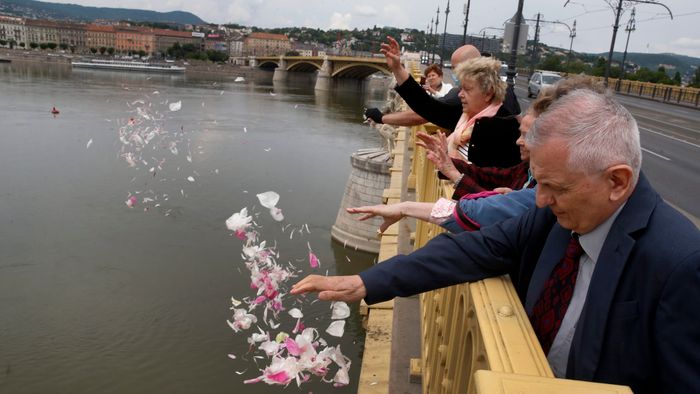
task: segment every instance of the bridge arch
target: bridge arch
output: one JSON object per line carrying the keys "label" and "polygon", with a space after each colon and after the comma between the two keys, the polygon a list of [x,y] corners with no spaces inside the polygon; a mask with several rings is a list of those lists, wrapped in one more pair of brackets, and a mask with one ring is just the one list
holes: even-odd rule
{"label": "bridge arch", "polygon": [[259,68],[264,69],[273,69],[279,67],[279,63],[278,61],[268,60],[263,60],[258,66]]}
{"label": "bridge arch", "polygon": [[308,61],[298,61],[288,65],[287,69],[288,71],[305,72],[313,72],[322,68],[321,65],[314,62]]}
{"label": "bridge arch", "polygon": [[346,78],[363,79],[377,72],[381,72],[386,75],[392,75],[386,68],[379,65],[363,63],[349,63],[341,66],[335,69],[332,74],[332,77]]}

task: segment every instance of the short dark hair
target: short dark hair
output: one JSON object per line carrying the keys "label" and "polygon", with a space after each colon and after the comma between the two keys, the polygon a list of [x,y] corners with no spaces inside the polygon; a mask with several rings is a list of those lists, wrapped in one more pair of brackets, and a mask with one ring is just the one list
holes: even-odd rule
{"label": "short dark hair", "polygon": [[440,66],[436,64],[431,64],[425,69],[424,74],[426,77],[430,72],[434,72],[439,76],[443,76],[443,72]]}

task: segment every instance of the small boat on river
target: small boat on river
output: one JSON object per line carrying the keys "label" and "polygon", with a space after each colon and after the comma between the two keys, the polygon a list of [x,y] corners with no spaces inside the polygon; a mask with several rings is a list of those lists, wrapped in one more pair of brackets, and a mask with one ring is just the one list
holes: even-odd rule
{"label": "small boat on river", "polygon": [[152,72],[169,73],[184,73],[186,67],[177,66],[173,64],[140,62],[136,61],[110,60],[95,59],[88,60],[72,61],[71,63],[74,68],[82,68],[107,70],[130,71]]}

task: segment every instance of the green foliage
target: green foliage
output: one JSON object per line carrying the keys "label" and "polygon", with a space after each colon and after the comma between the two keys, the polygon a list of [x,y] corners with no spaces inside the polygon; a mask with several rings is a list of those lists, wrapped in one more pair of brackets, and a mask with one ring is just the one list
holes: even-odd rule
{"label": "green foliage", "polygon": [[696,67],[692,78],[689,84],[689,86],[693,87],[700,88],[700,67]]}
{"label": "green foliage", "polygon": [[143,50],[139,50],[138,53],[139,56],[142,57],[146,56],[148,54]]}
{"label": "green foliage", "polygon": [[682,79],[681,80],[681,75],[679,71],[676,71],[675,75],[674,73],[673,81],[674,85],[681,85]]}
{"label": "green foliage", "polygon": [[562,57],[555,54],[551,54],[546,56],[538,66],[538,68],[544,70],[560,72],[560,71],[564,71],[564,67],[562,64]]}
{"label": "green foliage", "polygon": [[19,45],[19,46],[23,48],[27,45],[23,42],[20,42]]}
{"label": "green foliage", "polygon": [[107,48],[103,46],[99,48],[99,51],[101,55],[105,55],[104,54],[107,50]]}
{"label": "green foliage", "polygon": [[64,43],[60,43],[59,46],[62,50],[64,50],[68,49],[68,44]]}
{"label": "green foliage", "polygon": [[192,44],[187,44],[181,45],[176,42],[175,44],[166,50],[168,57],[179,59],[184,59],[209,60],[213,62],[225,62],[229,57],[227,53],[219,51],[213,50],[202,51],[196,46]]}
{"label": "green foliage", "polygon": [[283,55],[288,56],[300,56],[300,53],[298,51],[292,50],[290,51],[288,51]]}
{"label": "green foliage", "polygon": [[666,84],[674,84],[672,79],[666,74],[664,67],[659,67],[658,71],[652,71],[645,67],[642,67],[634,73],[626,76],[627,79],[634,80],[642,82],[646,82]]}
{"label": "green foliage", "polygon": [[57,46],[57,44],[52,42],[48,42],[50,43],[47,43],[47,47],[52,50],[54,50]]}
{"label": "green foliage", "polygon": [[3,39],[0,39],[0,45],[3,46],[4,46],[8,44],[8,41]]}
{"label": "green foliage", "polygon": [[97,48],[92,47],[91,46],[90,51],[92,54],[96,54],[98,50],[97,49]]}
{"label": "green foliage", "polygon": [[40,43],[39,46],[41,50],[43,50],[47,49],[48,45],[47,43]]}
{"label": "green foliage", "polygon": [[29,46],[31,47],[29,48],[35,49],[40,45],[35,42],[30,42]]}
{"label": "green foliage", "polygon": [[113,47],[109,47],[108,49],[107,47],[107,52],[110,56],[114,54],[115,50]]}

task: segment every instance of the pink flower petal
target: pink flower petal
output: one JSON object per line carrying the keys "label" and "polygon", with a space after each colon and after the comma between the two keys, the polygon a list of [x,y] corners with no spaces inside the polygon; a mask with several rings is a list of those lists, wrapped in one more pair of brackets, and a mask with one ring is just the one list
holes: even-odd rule
{"label": "pink flower petal", "polygon": [[284,342],[285,346],[286,347],[289,354],[294,356],[298,356],[301,354],[301,350],[298,345],[294,340],[289,337],[287,337]]}
{"label": "pink flower petal", "polygon": [[309,251],[309,260],[311,268],[318,268],[320,264],[320,262],[316,255],[311,251]]}

